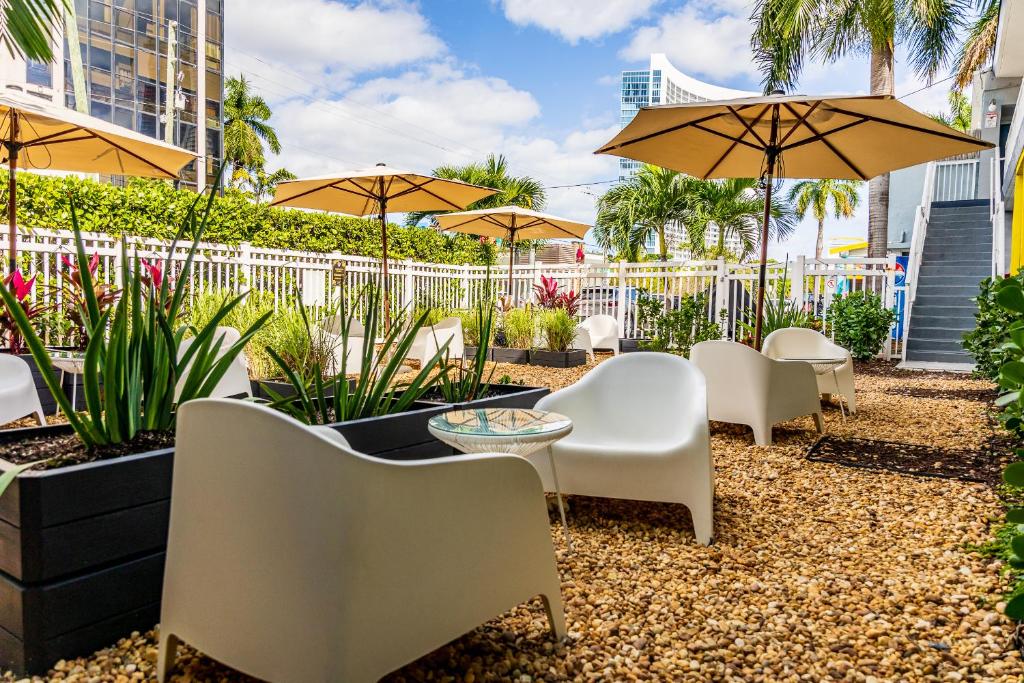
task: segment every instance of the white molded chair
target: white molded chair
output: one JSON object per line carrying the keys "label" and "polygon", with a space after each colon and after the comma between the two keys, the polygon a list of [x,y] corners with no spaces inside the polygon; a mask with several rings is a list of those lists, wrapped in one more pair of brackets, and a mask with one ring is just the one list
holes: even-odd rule
{"label": "white molded chair", "polygon": [[407,358],[418,360],[421,366],[432,358],[440,347],[447,341],[451,339],[446,352],[449,359],[461,359],[464,355],[464,345],[462,323],[461,317],[449,317],[441,320],[432,326],[425,326],[418,331],[409,351]]}
{"label": "white molded chair", "polygon": [[588,331],[591,353],[593,357],[592,349],[604,350],[612,350],[616,356],[619,352],[619,327],[618,322],[613,316],[600,314],[589,316],[579,325]]}
{"label": "white molded chair", "polygon": [[[598,365],[575,384],[540,399],[535,408],[564,414],[575,423],[572,433],[551,446],[561,493],[684,504],[691,511],[697,540],[706,545],[712,541],[714,480],[707,412],[705,379],[697,367],[682,357],[662,353],[644,352],[617,356]],[[540,473],[546,491],[556,491],[546,449],[527,456]]]}
{"label": "white molded chair", "polygon": [[691,348],[690,359],[703,373],[707,382],[709,419],[716,421],[748,425],[753,429],[756,445],[767,446],[772,444],[772,425],[805,415],[812,415],[819,433],[825,429],[814,369],[809,364],[797,361],[784,361],[774,360],[745,345],[729,341],[704,341]]}
{"label": "white molded chair", "polygon": [[590,331],[582,322],[576,328],[575,337],[572,346],[573,349],[585,351],[591,362],[595,360],[594,348],[592,343],[592,339]]}
{"label": "white molded chair", "polygon": [[352,451],[344,442],[259,404],[207,398],[183,404],[178,417],[168,542],[160,628],[159,681],[167,681],[179,640],[253,677],[277,683],[370,682],[424,655],[535,596],[542,595],[554,635],[564,637],[565,622],[550,527],[541,482],[534,468],[517,456],[492,454],[459,456],[420,461],[385,461]]}
{"label": "white molded chair", "polygon": [[8,354],[0,354],[0,426],[30,415],[35,417],[39,425],[47,424],[33,379],[30,365],[24,359]]}
{"label": "white molded chair", "polygon": [[850,413],[856,413],[856,403],[852,357],[849,351],[831,341],[821,333],[807,328],[783,328],[772,332],[763,340],[762,353],[770,358],[846,358],[846,362],[835,369],[835,378],[831,371],[816,375],[820,394],[840,394],[845,400],[846,406]]}
{"label": "white molded chair", "polygon": [[[210,398],[217,398],[246,395],[252,396],[252,389],[248,371],[248,360],[243,349],[235,358],[211,394]],[[220,337],[220,347],[217,358],[222,357],[227,350],[240,339],[241,335],[239,331],[232,327],[216,327],[215,337]],[[194,341],[194,336],[182,341],[178,353],[180,359]],[[176,396],[176,400],[180,393],[191,365],[189,365],[178,382]]]}
{"label": "white molded chair", "polygon": [[354,374],[359,373],[365,341],[365,330],[363,325],[358,321],[354,319],[350,322],[347,348],[343,347],[341,336],[341,326],[340,317],[336,315],[321,323],[321,330],[330,342],[332,346],[334,366],[331,371],[336,374]]}

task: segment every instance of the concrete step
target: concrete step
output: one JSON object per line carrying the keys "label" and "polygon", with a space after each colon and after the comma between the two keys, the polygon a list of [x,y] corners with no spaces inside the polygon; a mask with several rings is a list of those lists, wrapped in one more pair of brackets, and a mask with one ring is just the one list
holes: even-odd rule
{"label": "concrete step", "polygon": [[987,207],[989,203],[988,198],[978,198],[980,199],[959,200],[937,201],[933,201],[931,205],[933,209],[936,208],[962,208],[983,207]]}
{"label": "concrete step", "polygon": [[972,274],[963,274],[955,269],[945,269],[947,272],[933,274],[924,272],[923,269],[919,280],[918,288],[929,286],[943,285],[948,286],[960,285],[977,286],[980,279]]}
{"label": "concrete step", "polygon": [[930,310],[921,310],[917,307],[915,307],[912,314],[912,325],[914,329],[935,327],[940,328],[944,327],[948,328],[969,330],[974,328],[976,324],[976,317],[972,314],[964,314],[956,316],[942,315],[936,315]]}
{"label": "concrete step", "polygon": [[976,305],[955,305],[951,306],[928,304],[921,305],[920,300],[914,306],[912,315],[916,324],[919,316],[928,316],[938,318],[944,318],[957,319],[968,318],[973,321],[978,310]]}
{"label": "concrete step", "polygon": [[953,341],[960,345],[964,334],[974,328],[973,323],[968,327],[961,328],[951,327],[947,325],[936,327],[931,327],[921,326],[919,320],[913,320],[910,330],[912,338],[920,340],[949,341]]}
{"label": "concrete step", "polygon": [[974,363],[974,358],[964,351],[954,352],[929,351],[913,349],[908,346],[907,353],[907,361],[914,361],[952,363]]}
{"label": "concrete step", "polygon": [[922,268],[920,275],[919,285],[930,281],[924,278],[944,279],[951,277],[963,277],[968,278],[969,282],[977,284],[983,279],[989,276],[991,268],[976,264],[972,264],[959,267],[936,266],[927,270]]}
{"label": "concrete step", "polygon": [[929,261],[943,261],[950,259],[981,260],[982,259],[991,260],[991,249],[970,247],[958,249],[950,246],[932,245],[932,247],[926,246],[923,252],[922,265]]}
{"label": "concrete step", "polygon": [[939,307],[966,306],[975,303],[971,297],[961,296],[952,296],[923,293],[919,293],[913,309],[912,315],[918,314],[924,308],[932,306]]}
{"label": "concrete step", "polygon": [[922,337],[915,335],[915,328],[911,326],[908,342],[908,350],[912,348],[921,351],[959,352],[964,350],[959,338],[953,339],[937,339]]}
{"label": "concrete step", "polygon": [[984,247],[991,251],[991,237],[987,235],[985,236],[978,236],[959,233],[945,237],[929,235],[926,240],[925,246],[950,246],[960,248],[960,247],[973,246],[980,248]]}
{"label": "concrete step", "polygon": [[977,296],[979,290],[977,285],[925,285],[919,284],[917,291],[918,301],[924,296],[954,297],[960,299],[962,304],[970,303],[973,297]]}

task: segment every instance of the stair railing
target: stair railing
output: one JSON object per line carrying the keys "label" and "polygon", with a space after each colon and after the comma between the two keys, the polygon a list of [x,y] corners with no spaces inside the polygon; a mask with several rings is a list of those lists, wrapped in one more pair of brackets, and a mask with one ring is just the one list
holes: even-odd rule
{"label": "stair railing", "polygon": [[992,266],[991,273],[992,277],[1003,275],[1005,271],[1005,205],[1002,195],[1002,161],[997,153],[992,155],[991,162],[989,197],[989,205],[992,230]]}
{"label": "stair railing", "polygon": [[906,279],[906,287],[903,328],[904,338],[901,355],[904,362],[906,361],[907,349],[909,340],[913,306],[915,299],[924,247],[930,215],[930,211],[935,191],[937,162],[931,162],[927,164],[923,185],[921,203],[916,207]]}

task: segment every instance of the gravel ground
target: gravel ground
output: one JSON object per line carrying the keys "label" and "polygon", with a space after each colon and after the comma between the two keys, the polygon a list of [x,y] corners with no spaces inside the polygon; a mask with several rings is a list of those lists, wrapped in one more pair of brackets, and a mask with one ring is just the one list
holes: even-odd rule
{"label": "gravel ground", "polygon": [[[993,492],[985,486],[949,480],[917,478],[806,461],[802,456],[815,438],[808,418],[777,427],[774,447],[754,447],[749,431],[714,424],[713,445],[717,479],[715,544],[708,548],[695,544],[688,512],[678,506],[572,497],[569,513],[576,553],[566,556],[560,525],[553,518],[552,533],[562,578],[570,636],[564,645],[551,642],[539,601],[521,606],[386,678],[390,681],[660,680],[665,681],[1021,681],[1021,658],[1011,645],[1011,624],[1001,615],[999,565],[965,550],[965,544],[983,542],[999,509]],[[962,449],[976,448],[991,434],[985,404],[975,400],[910,398],[886,393],[889,388],[908,386],[956,391],[988,388],[985,382],[957,375],[886,373],[873,366],[857,376],[859,414],[843,423],[836,408],[826,410],[827,428],[833,433]],[[47,680],[126,682],[151,679],[156,654],[154,633],[137,635],[88,658],[60,663]],[[179,657],[178,681],[251,681],[188,650]],[[559,388],[579,378],[588,368],[561,370],[501,365],[496,374]]]}

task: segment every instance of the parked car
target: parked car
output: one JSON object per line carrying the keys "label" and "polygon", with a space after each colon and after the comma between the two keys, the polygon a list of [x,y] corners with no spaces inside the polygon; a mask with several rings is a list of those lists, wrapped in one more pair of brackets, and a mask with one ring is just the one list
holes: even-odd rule
{"label": "parked car", "polygon": [[[594,315],[603,314],[618,318],[619,300],[619,288],[612,286],[592,286],[581,289],[578,314],[584,318]],[[641,293],[647,290],[628,285],[625,289],[625,311],[624,318],[627,330],[632,328],[636,312],[636,302]]]}

